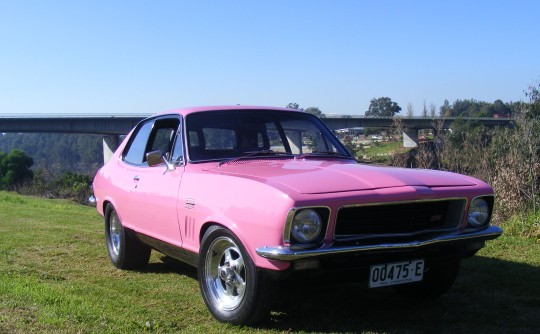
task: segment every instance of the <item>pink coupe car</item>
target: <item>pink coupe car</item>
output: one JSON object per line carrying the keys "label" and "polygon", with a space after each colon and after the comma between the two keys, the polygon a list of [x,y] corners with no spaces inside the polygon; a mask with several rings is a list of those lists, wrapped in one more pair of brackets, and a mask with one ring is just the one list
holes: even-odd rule
{"label": "pink coupe car", "polygon": [[358,163],[320,119],[302,111],[278,108],[235,106],[177,110],[145,119],[137,125],[95,177],[94,188],[98,211],[104,218],[107,250],[113,264],[120,269],[137,269],[147,265],[152,249],[197,267],[201,294],[208,308],[216,319],[234,324],[251,324],[267,314],[276,281],[303,275],[308,278],[328,274],[334,277],[347,275],[366,282],[370,288],[393,286],[399,292],[415,296],[437,296],[448,290],[457,276],[461,259],[475,254],[489,240],[500,236],[503,230],[490,224],[494,201],[493,190],[489,185],[475,178],[447,172],[367,166]]}

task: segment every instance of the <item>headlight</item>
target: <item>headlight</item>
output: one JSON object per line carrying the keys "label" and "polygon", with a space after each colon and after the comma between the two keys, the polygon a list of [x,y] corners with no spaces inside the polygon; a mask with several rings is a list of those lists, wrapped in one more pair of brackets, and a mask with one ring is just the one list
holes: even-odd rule
{"label": "headlight", "polygon": [[490,212],[489,206],[486,200],[482,198],[475,198],[472,202],[469,210],[468,219],[468,224],[473,227],[479,227],[484,225],[488,222],[489,218]]}
{"label": "headlight", "polygon": [[308,243],[312,242],[318,238],[321,232],[322,228],[322,221],[320,216],[316,210],[310,209],[303,209],[295,214],[292,224],[291,229],[291,236],[297,241],[301,243]]}

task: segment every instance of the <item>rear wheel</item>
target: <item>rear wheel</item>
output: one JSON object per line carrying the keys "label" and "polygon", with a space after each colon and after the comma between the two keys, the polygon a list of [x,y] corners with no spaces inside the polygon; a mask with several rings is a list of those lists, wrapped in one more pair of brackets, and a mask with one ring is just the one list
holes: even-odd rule
{"label": "rear wheel", "polygon": [[422,281],[418,282],[394,286],[396,291],[408,297],[419,298],[432,298],[437,297],[448,291],[456,280],[459,271],[460,263],[460,258],[438,262],[431,265],[428,271],[424,272],[424,277]]}
{"label": "rear wheel", "polygon": [[143,267],[148,263],[151,251],[149,247],[143,244],[129,233],[123,226],[117,213],[112,205],[108,205],[105,212],[105,232],[108,255],[112,263],[119,269],[139,269]]}
{"label": "rear wheel", "polygon": [[271,297],[272,281],[261,271],[255,266],[245,248],[231,231],[218,226],[212,226],[205,234],[202,240],[198,268],[199,284],[203,298],[212,315],[219,321],[240,325],[254,323],[267,313]]}

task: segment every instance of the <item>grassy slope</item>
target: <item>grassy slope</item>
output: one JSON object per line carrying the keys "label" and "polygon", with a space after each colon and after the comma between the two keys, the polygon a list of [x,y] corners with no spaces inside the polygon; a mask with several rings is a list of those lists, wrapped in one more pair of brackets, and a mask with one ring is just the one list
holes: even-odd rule
{"label": "grassy slope", "polygon": [[392,155],[397,152],[402,153],[407,151],[411,149],[401,147],[403,143],[397,142],[381,142],[379,143],[374,143],[366,148],[365,149],[364,155],[370,158],[368,162],[380,164],[389,164]]}
{"label": "grassy slope", "polygon": [[437,300],[417,301],[401,298],[390,289],[367,290],[364,283],[340,285],[329,288],[325,286],[298,286],[284,291],[274,306],[271,318],[257,328],[239,328],[215,322],[206,309],[200,295],[194,269],[178,263],[162,262],[160,254],[154,253],[146,272],[126,272],[117,270],[109,263],[104,245],[102,220],[93,209],[63,201],[38,199],[0,192],[0,333],[77,333],[197,332],[201,333],[246,332],[274,333],[307,332],[371,332],[408,333],[421,332],[536,333],[540,325],[540,244],[532,239],[522,239],[505,236],[489,244],[478,256],[463,263],[461,274],[452,291]]}

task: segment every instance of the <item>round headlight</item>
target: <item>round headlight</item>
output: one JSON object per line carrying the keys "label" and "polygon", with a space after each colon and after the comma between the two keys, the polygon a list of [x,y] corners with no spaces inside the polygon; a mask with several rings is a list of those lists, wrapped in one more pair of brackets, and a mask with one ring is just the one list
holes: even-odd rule
{"label": "round headlight", "polygon": [[489,216],[489,206],[486,200],[481,198],[475,198],[472,202],[470,208],[468,218],[468,224],[473,227],[478,227],[482,226],[488,222]]}
{"label": "round headlight", "polygon": [[305,209],[296,213],[293,220],[291,228],[291,234],[294,239],[299,242],[303,243],[307,243],[312,242],[319,237],[322,229],[322,221],[320,216],[316,210],[310,209]]}

